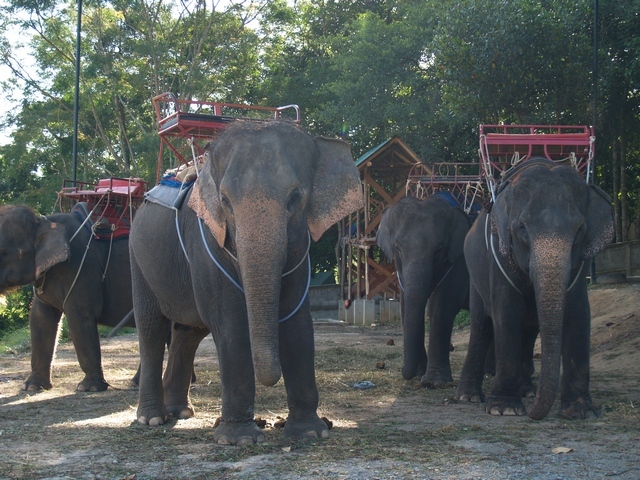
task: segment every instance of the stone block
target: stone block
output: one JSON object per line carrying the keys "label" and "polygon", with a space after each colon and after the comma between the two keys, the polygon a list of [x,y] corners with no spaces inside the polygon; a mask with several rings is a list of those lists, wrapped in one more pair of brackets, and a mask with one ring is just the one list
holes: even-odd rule
{"label": "stone block", "polygon": [[381,300],[380,303],[380,323],[396,323],[401,321],[401,309],[399,300]]}

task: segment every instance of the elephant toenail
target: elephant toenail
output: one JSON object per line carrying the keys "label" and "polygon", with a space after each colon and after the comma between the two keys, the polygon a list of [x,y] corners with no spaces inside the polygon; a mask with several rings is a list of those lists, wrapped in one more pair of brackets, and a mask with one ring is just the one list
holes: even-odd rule
{"label": "elephant toenail", "polygon": [[154,417],[150,419],[149,424],[151,426],[158,426],[164,423],[164,419],[161,417]]}
{"label": "elephant toenail", "polygon": [[238,438],[237,445],[239,446],[250,445],[254,444],[254,440],[251,437],[245,436]]}

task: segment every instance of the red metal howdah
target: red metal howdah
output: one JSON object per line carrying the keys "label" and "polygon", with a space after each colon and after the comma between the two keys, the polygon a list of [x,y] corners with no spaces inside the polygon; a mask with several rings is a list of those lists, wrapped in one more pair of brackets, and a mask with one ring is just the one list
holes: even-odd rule
{"label": "red metal howdah", "polygon": [[163,167],[163,155],[165,146],[174,154],[178,165],[189,163],[199,156],[204,154],[207,144],[215,138],[232,123],[240,119],[255,121],[262,121],[286,119],[299,124],[301,120],[300,108],[296,105],[289,105],[277,107],[270,107],[196,100],[192,99],[179,99],[172,93],[164,93],[152,99],[158,125],[158,132],[161,141],[159,151],[158,161],[157,182],[161,178]]}
{"label": "red metal howdah", "polygon": [[591,165],[595,152],[595,137],[593,128],[588,126],[536,125],[500,125],[480,124],[479,129],[479,163],[448,163],[416,164],[408,175],[406,193],[421,198],[446,190],[466,205],[478,201],[488,202],[495,200],[495,191],[503,175],[512,167],[535,157],[543,157],[555,162],[571,165],[589,181]]}
{"label": "red metal howdah", "polygon": [[87,212],[90,216],[90,226],[97,238],[118,238],[128,236],[132,218],[143,200],[149,183],[139,178],[124,178],[112,177],[106,179],[102,179],[95,183],[68,180],[64,181],[62,189],[58,194],[60,201],[60,210],[70,212],[77,204],[85,203]]}
{"label": "red metal howdah", "polygon": [[555,162],[569,164],[586,177],[587,183],[589,180],[591,163],[595,153],[595,138],[593,127],[586,126],[538,125],[494,125],[480,124],[479,129],[479,154],[482,171],[493,200],[495,196],[495,188],[501,177],[507,170],[519,163],[524,162],[534,157],[543,157]]}

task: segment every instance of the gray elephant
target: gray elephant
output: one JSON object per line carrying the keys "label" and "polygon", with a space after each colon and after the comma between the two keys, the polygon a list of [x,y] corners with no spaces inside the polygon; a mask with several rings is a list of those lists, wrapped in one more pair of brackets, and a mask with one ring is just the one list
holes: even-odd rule
{"label": "gray elephant", "polygon": [[[468,309],[469,287],[469,276],[464,258],[463,247],[465,237],[471,225],[471,221],[461,208],[453,206],[435,195],[421,200],[408,196],[384,210],[376,238],[377,243],[388,258],[394,261],[401,287],[401,300],[404,341],[404,364],[401,375],[408,380],[419,375],[423,384],[430,386],[443,386],[453,382],[449,358],[451,334],[454,318],[461,309]],[[425,306],[430,322],[428,353],[425,349]]]}
{"label": "gray elephant", "polygon": [[[284,377],[289,413],[283,433],[291,437],[328,437],[328,426],[317,415],[318,397],[314,367],[314,335],[307,294],[310,274],[308,252],[311,240],[317,240],[332,224],[363,205],[361,183],[347,143],[337,140],[311,137],[288,122],[248,122],[235,122],[216,139],[192,189],[187,191],[180,208],[172,209],[150,201],[142,205],[134,220],[130,242],[135,313],[140,342],[141,372],[137,417],[139,424],[160,425],[170,416],[187,419],[195,414],[189,399],[189,379],[197,347],[210,330],[218,352],[222,391],[222,413],[213,438],[220,444],[251,444],[266,440],[254,420],[255,379],[270,387]],[[163,379],[163,340],[172,320],[175,324]]]}
{"label": "gray elephant", "polygon": [[85,376],[76,389],[80,391],[105,391],[108,386],[102,371],[98,324],[114,326],[132,309],[132,300],[128,240],[121,239],[110,242],[95,239],[89,226],[83,224],[84,217],[76,212],[40,216],[27,206],[4,205],[0,210],[0,293],[18,286],[33,284],[34,295],[29,318],[32,354],[31,359],[32,372],[21,388],[33,392],[52,388],[51,366],[56,346],[62,313],[66,315],[70,334],[78,360]]}
{"label": "gray elephant", "polygon": [[613,220],[610,200],[601,189],[587,184],[570,166],[558,166],[543,158],[529,160],[512,170],[503,180],[492,208],[479,216],[465,240],[465,252],[471,280],[470,301],[471,325],[470,344],[456,393],[457,399],[482,402],[482,363],[493,329],[495,338],[496,375],[485,410],[492,415],[523,415],[527,413],[521,397],[535,392],[531,380],[533,346],[539,329],[542,350],[539,385],[534,402],[528,413],[532,419],[543,419],[555,401],[562,363],[560,413],[570,418],[585,418],[597,415],[598,409],[591,401],[589,384],[590,311],[585,278],[589,261],[613,239]]}

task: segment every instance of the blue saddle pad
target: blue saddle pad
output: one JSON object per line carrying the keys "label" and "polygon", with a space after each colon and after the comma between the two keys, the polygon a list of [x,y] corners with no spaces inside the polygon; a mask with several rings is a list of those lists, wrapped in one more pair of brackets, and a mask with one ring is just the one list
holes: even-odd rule
{"label": "blue saddle pad", "polygon": [[191,182],[184,185],[183,188],[179,188],[179,185],[175,185],[159,184],[154,187],[145,194],[145,200],[154,203],[164,206],[171,209],[180,209],[187,194],[191,189],[194,183],[195,182]]}

